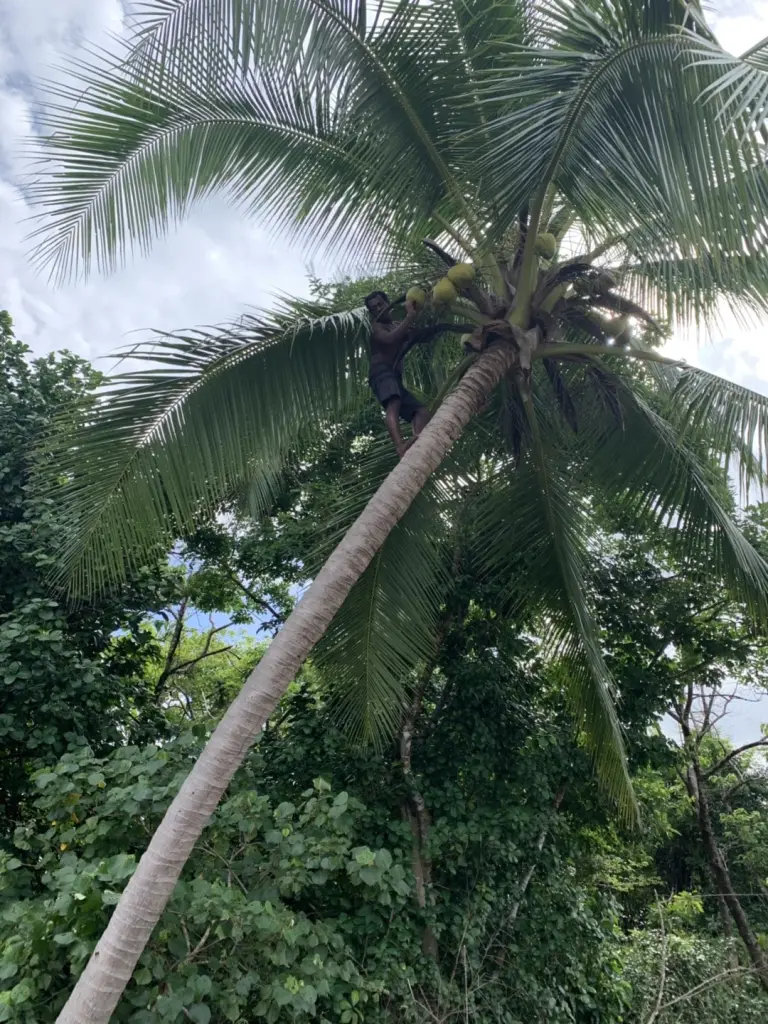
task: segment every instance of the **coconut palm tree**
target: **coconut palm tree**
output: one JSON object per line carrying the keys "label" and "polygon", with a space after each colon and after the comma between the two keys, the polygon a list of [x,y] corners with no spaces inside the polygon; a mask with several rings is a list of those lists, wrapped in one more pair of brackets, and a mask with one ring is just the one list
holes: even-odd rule
{"label": "coconut palm tree", "polygon": [[[722,50],[696,4],[673,0],[379,0],[145,0],[126,51],[79,65],[49,107],[44,171],[31,191],[44,210],[36,258],[60,275],[117,265],[130,249],[145,249],[195,202],[217,191],[311,250],[344,256],[410,283],[432,286],[456,263],[473,265],[434,315],[469,336],[466,355],[450,333],[437,343],[427,370],[442,381],[432,422],[406,456],[383,477],[381,457],[350,502],[357,516],[220,724],[160,825],[59,1020],[79,1024],[107,1022],[192,848],[251,743],[318,640],[338,673],[341,712],[361,733],[382,733],[401,715],[404,680],[429,655],[448,576],[440,538],[466,489],[493,480],[473,524],[489,572],[509,574],[511,602],[520,592],[540,616],[554,673],[569,698],[603,784],[627,817],[635,815],[617,716],[587,597],[591,503],[597,498],[618,510],[624,523],[673,522],[680,554],[708,559],[714,575],[764,621],[768,608],[768,568],[731,521],[715,468],[738,465],[743,486],[762,485],[768,432],[768,400],[700,371],[673,363],[657,351],[666,324],[711,324],[728,304],[738,315],[765,314],[768,300],[765,49],[735,59]],[[247,487],[256,506],[267,504],[282,466],[365,398],[367,312],[288,302],[272,314],[244,317],[221,330],[175,334],[132,352],[150,363],[118,377],[74,433],[55,436],[45,470],[59,479],[59,513],[72,527],[57,577],[79,593],[114,583]]]}

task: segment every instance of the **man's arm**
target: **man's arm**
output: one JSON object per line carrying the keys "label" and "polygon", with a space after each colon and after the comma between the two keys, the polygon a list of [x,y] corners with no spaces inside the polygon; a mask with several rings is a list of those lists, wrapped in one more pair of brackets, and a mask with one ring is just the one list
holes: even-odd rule
{"label": "man's arm", "polygon": [[460,324],[438,323],[413,330],[399,353],[398,362],[401,365],[406,354],[418,345],[427,344],[439,335],[448,332],[456,333],[461,332],[471,332],[474,328],[474,324]]}
{"label": "man's arm", "polygon": [[380,343],[392,346],[398,345],[408,337],[418,313],[416,306],[411,301],[406,301],[406,315],[399,325],[388,331],[385,326],[374,321],[372,328],[372,335],[374,340]]}

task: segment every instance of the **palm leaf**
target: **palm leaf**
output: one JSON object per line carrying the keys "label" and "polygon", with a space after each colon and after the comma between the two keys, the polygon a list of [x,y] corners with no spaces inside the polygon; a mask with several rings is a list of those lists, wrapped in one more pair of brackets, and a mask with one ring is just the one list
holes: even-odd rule
{"label": "palm leaf", "polygon": [[[708,459],[740,454],[741,444],[748,438],[764,431],[768,400],[753,396],[759,412],[736,415],[723,414],[722,406],[727,400],[728,389],[725,385],[714,400],[715,379],[705,380],[692,388],[689,380],[675,386],[673,381],[661,382],[670,388],[667,395],[650,399],[637,380],[630,381],[611,373],[622,397],[625,431],[609,434],[593,453],[588,465],[591,479],[603,493],[608,507],[628,513],[637,524],[669,528],[670,542],[681,559],[692,566],[707,564],[714,578],[724,581],[736,598],[745,602],[756,621],[765,621],[768,610],[768,566],[736,525],[729,503],[723,467],[718,472]],[[714,413],[709,422],[703,413],[708,400]],[[663,409],[674,407],[674,412],[666,417],[658,411],[660,401]],[[685,395],[689,396],[690,417],[685,416]],[[693,431],[689,422],[699,417],[699,430]],[[755,469],[748,455],[744,472]]]}
{"label": "palm leaf", "polygon": [[721,253],[739,252],[751,232],[752,210],[759,207],[760,189],[766,173],[754,141],[724,126],[717,103],[703,101],[702,95],[716,75],[699,61],[694,36],[681,31],[680,6],[648,0],[631,5],[616,5],[606,0],[549,0],[541,5],[540,33],[535,46],[512,50],[505,72],[494,74],[484,92],[494,134],[494,149],[486,153],[503,225],[535,189],[552,179],[586,230],[620,237],[629,231],[643,240],[638,249],[658,258],[675,254],[693,258],[708,250],[716,261]]}
{"label": "palm leaf", "polygon": [[[181,83],[167,83],[160,89],[132,81],[113,63],[97,67],[79,66],[74,75],[76,85],[58,90],[65,103],[49,106],[45,123],[52,133],[43,143],[49,159],[60,161],[64,169],[31,185],[29,196],[45,213],[34,258],[63,278],[95,262],[101,269],[112,270],[134,246],[146,252],[153,239],[186,214],[192,204],[220,190],[248,212],[256,211],[272,226],[332,246],[342,234],[351,255],[377,245],[403,214],[398,189],[411,190],[425,202],[418,169],[405,159],[395,177],[361,140],[334,129],[329,103],[303,102],[301,84],[258,76],[254,81],[229,83],[223,92],[198,94]],[[88,101],[70,109],[84,89]]]}
{"label": "palm leaf", "polygon": [[699,58],[702,64],[711,68],[719,75],[707,89],[704,96],[717,103],[723,117],[732,125],[748,131],[756,125],[761,132],[762,141],[766,143],[765,123],[768,118],[768,37],[760,40],[740,56],[734,56],[723,51],[714,40],[696,40]]}
{"label": "palm leaf", "polygon": [[455,46],[455,15],[452,5],[393,4],[373,34],[360,34],[361,5],[322,0],[283,0],[258,4],[191,0],[150,5],[133,52],[74,65],[71,86],[55,86],[45,117],[44,163],[57,169],[31,183],[28,196],[43,208],[37,259],[65,276],[94,262],[111,270],[133,245],[144,249],[197,201],[219,190],[248,211],[270,220],[277,231],[293,231],[305,246],[343,250],[348,260],[372,258],[381,249],[425,231],[435,210],[448,223],[467,221],[469,196],[478,188],[468,173],[456,178],[451,140],[468,125],[466,112],[446,94],[446,81],[460,90],[468,72]]}
{"label": "palm leaf", "polygon": [[439,615],[449,584],[449,562],[438,486],[433,484],[424,490],[389,536],[348,597],[316,649],[314,660],[324,679],[331,698],[331,705],[340,725],[354,740],[379,746],[390,739],[399,726],[410,688],[414,684],[416,670],[434,656]]}
{"label": "palm leaf", "polygon": [[725,468],[730,467],[732,456],[738,457],[742,499],[748,500],[748,493],[753,484],[761,487],[768,454],[768,397],[694,367],[684,367],[673,375],[674,385],[669,400],[670,409],[668,417],[671,426],[684,438],[692,436],[700,438],[710,456]]}
{"label": "palm leaf", "polygon": [[[623,284],[642,306],[651,308],[670,323],[675,322],[714,325],[721,319],[724,306],[728,306],[740,322],[754,326],[754,317],[764,315],[768,308],[768,251],[762,247],[759,251],[726,254],[715,261],[706,253],[690,257],[681,257],[675,254],[659,258],[654,255],[643,257],[638,249],[639,259],[630,258],[621,268]],[[759,240],[759,233],[756,229],[751,241]]]}
{"label": "palm leaf", "polygon": [[258,38],[271,6],[258,0],[142,0],[129,14],[132,32],[128,62],[142,76],[159,71],[166,75],[184,70],[183,53],[188,52],[227,55],[231,58],[233,71],[247,66],[254,37]]}
{"label": "palm leaf", "polygon": [[151,364],[147,368],[131,369],[113,380],[77,430],[54,435],[53,450],[42,463],[42,471],[51,482],[64,473],[66,482],[57,489],[59,517],[70,527],[71,543],[61,552],[56,578],[77,593],[97,591],[172,546],[174,540],[216,512],[223,500],[248,481],[263,503],[269,500],[272,482],[291,446],[322,429],[323,423],[349,414],[363,398],[365,319],[361,313],[297,318],[289,307],[280,315],[247,316],[224,330],[170,336],[130,350],[130,358]]}
{"label": "palm leaf", "polygon": [[551,403],[527,402],[531,446],[516,472],[510,474],[508,465],[499,469],[508,479],[497,483],[478,524],[478,535],[484,538],[482,558],[489,571],[497,575],[507,574],[510,578],[509,599],[537,613],[556,680],[563,689],[594,759],[600,780],[627,819],[636,819],[637,809],[627,768],[621,731],[613,701],[614,685],[602,656],[596,627],[588,602],[587,570],[589,541],[594,531],[587,505],[576,497],[566,458],[571,444],[552,413]]}

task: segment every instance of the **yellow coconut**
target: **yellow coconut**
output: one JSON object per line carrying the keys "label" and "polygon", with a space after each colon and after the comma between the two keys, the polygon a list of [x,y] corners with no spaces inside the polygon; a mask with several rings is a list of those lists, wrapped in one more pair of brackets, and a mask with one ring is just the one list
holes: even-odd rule
{"label": "yellow coconut", "polygon": [[554,235],[550,233],[543,233],[536,236],[536,241],[535,246],[537,255],[546,260],[551,260],[555,255],[557,247],[557,241]]}
{"label": "yellow coconut", "polygon": [[432,297],[434,302],[439,305],[449,305],[457,299],[458,293],[456,288],[452,281],[445,277],[436,283],[432,290]]}
{"label": "yellow coconut", "polygon": [[406,300],[411,302],[418,306],[423,306],[426,300],[426,296],[424,290],[417,286],[415,286],[410,288],[406,294]]}
{"label": "yellow coconut", "polygon": [[448,279],[459,289],[463,288],[470,284],[474,281],[476,272],[474,266],[468,263],[458,263],[449,269],[447,273]]}

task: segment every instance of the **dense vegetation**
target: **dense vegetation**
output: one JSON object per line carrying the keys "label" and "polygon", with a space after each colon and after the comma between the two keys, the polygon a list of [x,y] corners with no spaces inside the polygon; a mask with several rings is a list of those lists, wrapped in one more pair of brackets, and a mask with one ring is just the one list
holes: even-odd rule
{"label": "dense vegetation", "polygon": [[[723,751],[712,732],[723,710],[710,688],[741,673],[754,682],[768,618],[768,561],[762,557],[760,514],[737,515],[723,472],[728,466],[746,495],[765,492],[768,398],[658,351],[669,330],[713,327],[726,307],[739,317],[768,312],[768,40],[735,57],[719,42],[701,0],[147,0],[132,8],[125,36],[57,78],[41,113],[40,168],[26,193],[40,213],[33,259],[59,277],[111,270],[161,236],[198,202],[217,192],[336,269],[338,259],[405,286],[407,323],[389,330],[357,293],[285,299],[216,328],[175,331],[131,348],[131,361],[68,426],[47,437],[37,485],[54,494],[60,536],[50,580],[75,600],[118,593],[174,548],[182,592],[159,632],[159,667],[151,690],[163,749],[185,721],[219,721],[154,830],[59,1018],[60,1024],[108,1024],[255,742],[270,731],[291,745],[289,695],[313,672],[322,708],[351,747],[398,761],[383,790],[410,832],[413,898],[420,914],[419,947],[432,973],[407,989],[415,1014],[470,1017],[470,989],[490,1014],[513,1012],[514,998],[497,992],[511,969],[471,901],[486,883],[498,934],[519,927],[534,867],[496,894],[495,840],[481,830],[482,850],[440,859],[443,776],[430,777],[428,755],[456,702],[463,710],[446,752],[474,759],[487,745],[472,728],[458,671],[479,660],[484,680],[499,660],[522,719],[510,722],[484,693],[479,705],[504,723],[506,758],[478,769],[487,789],[518,779],[515,800],[538,819],[527,842],[547,848],[544,811],[582,832],[610,798],[622,827],[639,826],[642,771],[654,771],[688,802],[724,932],[746,957],[717,981],[768,984],[760,921],[722,830],[719,786],[747,753]],[[240,620],[254,609],[277,628],[240,688],[216,679],[215,658],[236,658],[218,613]],[[560,776],[535,785],[507,773],[536,738],[538,722],[567,723]],[[654,1021],[716,985],[712,978],[670,1001],[672,940],[662,896],[652,904],[662,936],[656,993],[639,1013]],[[581,974],[519,1013],[617,1015],[602,999],[597,961],[583,974],[595,1010],[575,1001]],[[402,345],[423,343],[421,359],[408,358],[409,381],[430,404],[432,419],[408,450],[395,422],[411,403],[397,377]],[[665,708],[685,739],[673,772],[648,734]],[[371,417],[368,370],[388,379],[387,421],[399,460]],[[470,870],[452,933],[440,915],[462,857]],[[383,997],[371,1013],[404,1013],[397,986],[382,966]],[[359,851],[360,884],[389,870],[387,854]],[[223,525],[255,538],[248,553],[219,540]],[[202,636],[183,636],[198,607],[212,616]],[[371,942],[349,950],[361,972],[369,970]],[[482,966],[472,959],[474,929],[484,929]],[[635,575],[653,585],[626,604]],[[727,642],[709,640],[709,620],[727,628]],[[306,582],[305,592],[281,626],[284,608]],[[253,1010],[276,1015],[267,991]],[[547,974],[538,961],[523,992]],[[195,1016],[222,1005],[196,999]],[[452,759],[461,786],[474,776]],[[471,985],[498,951],[490,977]],[[577,873],[589,855],[570,852]],[[361,1013],[350,997],[341,1018]],[[712,606],[704,581],[725,600]],[[599,790],[583,774],[588,756]],[[487,632],[475,653],[477,620]]]}
{"label": "dense vegetation", "polygon": [[[542,654],[537,615],[515,599],[528,568],[523,557],[510,576],[488,574],[482,559],[483,474],[478,475],[450,537],[452,578],[440,612],[434,656],[409,683],[410,700],[390,741],[371,748],[339,728],[354,696],[335,670],[332,638],[291,687],[212,819],[113,1019],[138,1024],[318,1020],[344,1024],[443,1021],[658,1024],[765,1020],[768,1004],[728,903],[727,883],[760,949],[768,932],[768,774],[758,746],[735,755],[722,730],[735,682],[766,687],[766,640],[750,627],[744,609],[713,583],[712,565],[678,565],[669,535],[650,523],[644,535],[624,533],[614,511],[595,504],[591,596],[598,615],[604,657],[613,673],[643,829],[625,831],[597,783],[587,748],[560,700],[561,681]],[[246,498],[233,502],[221,523],[181,539],[171,562],[146,567],[121,589],[73,610],[50,595],[43,574],[57,542],[56,494],[37,494],[27,468],[42,431],[57,413],[88,398],[97,381],[90,367],[66,353],[32,361],[4,316],[0,355],[0,642],[3,694],[0,740],[0,1020],[45,1024],[54,1020],[150,835],[214,724],[355,509],[351,500],[384,431],[372,404],[317,444],[313,457],[288,464],[271,508],[254,521]],[[764,509],[758,505],[741,524],[759,547],[764,543]],[[657,727],[664,712],[676,716],[688,739],[680,746]],[[737,513],[721,477],[723,500]]]}

